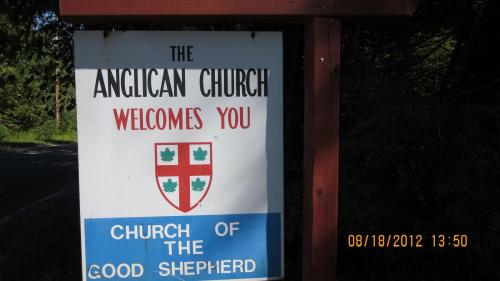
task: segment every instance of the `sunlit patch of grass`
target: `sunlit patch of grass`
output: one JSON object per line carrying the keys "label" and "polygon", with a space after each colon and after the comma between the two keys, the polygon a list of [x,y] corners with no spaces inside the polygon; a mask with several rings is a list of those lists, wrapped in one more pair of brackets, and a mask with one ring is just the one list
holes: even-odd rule
{"label": "sunlit patch of grass", "polygon": [[15,132],[11,133],[5,137],[2,141],[2,142],[7,143],[46,143],[40,139],[34,130],[29,130],[27,131]]}
{"label": "sunlit patch of grass", "polygon": [[34,129],[30,129],[32,130],[17,132],[13,132],[6,136],[1,142],[6,143],[29,143],[44,144],[54,142],[77,142],[77,135],[76,131],[63,131],[55,130],[49,134],[40,133],[40,130]]}
{"label": "sunlit patch of grass", "polygon": [[52,136],[49,140],[49,141],[60,142],[77,142],[77,132],[75,131],[68,131],[66,132],[59,132]]}

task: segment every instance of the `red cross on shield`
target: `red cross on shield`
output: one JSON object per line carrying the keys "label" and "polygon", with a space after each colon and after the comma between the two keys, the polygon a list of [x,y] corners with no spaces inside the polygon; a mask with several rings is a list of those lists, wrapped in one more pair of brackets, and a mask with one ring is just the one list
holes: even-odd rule
{"label": "red cross on shield", "polygon": [[183,212],[188,212],[195,208],[205,197],[210,189],[212,178],[212,142],[194,142],[192,143],[155,143],[155,171],[157,186],[163,197],[170,205]]}

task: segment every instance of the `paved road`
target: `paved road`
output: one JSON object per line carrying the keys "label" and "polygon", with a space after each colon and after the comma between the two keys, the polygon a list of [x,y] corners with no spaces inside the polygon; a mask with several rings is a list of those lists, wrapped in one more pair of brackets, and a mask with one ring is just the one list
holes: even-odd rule
{"label": "paved road", "polygon": [[77,160],[77,144],[58,144],[56,145],[30,145],[0,146],[0,222],[39,202],[57,194],[69,188],[77,188],[78,179]]}

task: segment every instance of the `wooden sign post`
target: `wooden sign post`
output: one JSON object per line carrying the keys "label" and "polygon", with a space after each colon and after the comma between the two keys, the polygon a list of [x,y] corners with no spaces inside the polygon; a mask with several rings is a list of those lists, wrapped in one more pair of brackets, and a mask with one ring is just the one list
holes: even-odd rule
{"label": "wooden sign post", "polygon": [[61,16],[71,21],[97,23],[111,21],[118,22],[164,20],[174,19],[184,21],[200,19],[233,22],[235,17],[255,22],[264,21],[287,21],[291,19],[303,21],[306,27],[305,50],[306,67],[305,72],[305,110],[304,153],[303,268],[303,280],[330,281],[336,277],[338,204],[339,136],[340,31],[340,18],[359,17],[409,17],[413,11],[413,1],[409,0],[274,0],[258,1],[236,0],[109,0],[60,0],[60,10]]}
{"label": "wooden sign post", "polygon": [[337,246],[338,183],[339,147],[339,101],[340,55],[340,25],[338,20],[326,18],[312,18],[306,22],[306,47],[305,90],[304,173],[304,184],[303,267],[303,280],[335,280],[336,268]]}

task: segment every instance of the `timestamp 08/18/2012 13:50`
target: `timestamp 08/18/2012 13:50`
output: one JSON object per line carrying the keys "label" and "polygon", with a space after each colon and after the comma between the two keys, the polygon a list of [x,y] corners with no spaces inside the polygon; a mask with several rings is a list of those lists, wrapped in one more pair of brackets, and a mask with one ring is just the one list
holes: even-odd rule
{"label": "timestamp 08/18/2012 13:50", "polygon": [[469,238],[467,234],[433,234],[429,235],[417,234],[350,234],[345,236],[345,241],[349,248],[423,248],[427,247],[438,248],[467,248],[469,244]]}

